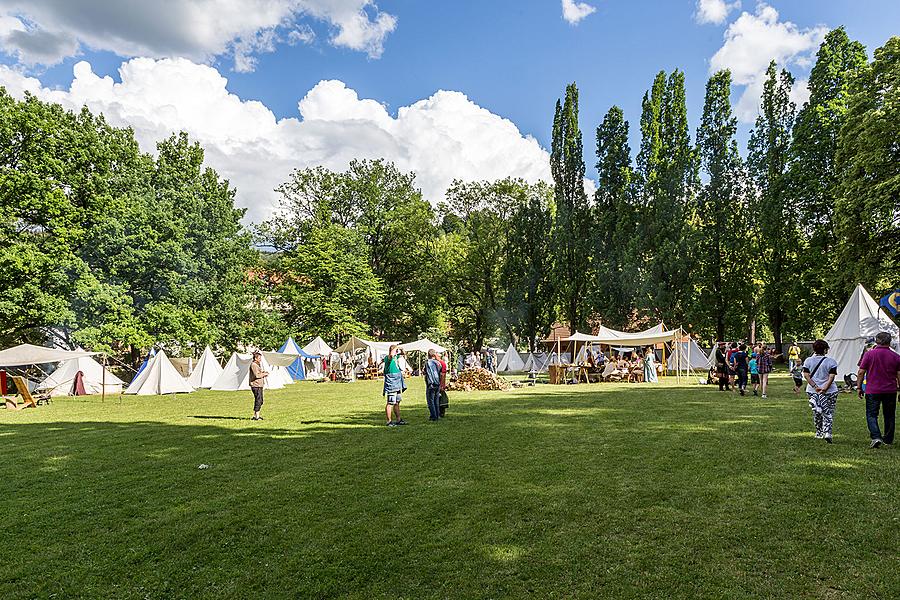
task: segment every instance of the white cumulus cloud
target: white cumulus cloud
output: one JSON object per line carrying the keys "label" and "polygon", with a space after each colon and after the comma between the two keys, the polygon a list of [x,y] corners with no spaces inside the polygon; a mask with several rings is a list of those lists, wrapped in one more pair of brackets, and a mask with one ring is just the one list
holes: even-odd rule
{"label": "white cumulus cloud", "polygon": [[[802,29],[790,21],[780,21],[778,10],[760,1],[754,14],[744,12],[725,30],[723,46],[710,59],[710,73],[730,68],[734,85],[745,87],[736,107],[737,117],[744,122],[754,122],[758,113],[759,102],[765,79],[765,72],[770,62],[775,59],[780,68],[798,67],[804,70],[811,65],[815,52],[824,39],[829,29],[823,26]],[[804,96],[805,82],[798,82],[793,95],[796,100],[802,100]]]}
{"label": "white cumulus cloud", "polygon": [[242,99],[226,89],[227,80],[214,68],[184,59],[136,58],[123,63],[119,70],[121,83],[95,74],[87,61],[75,64],[73,80],[68,90],[52,90],[8,67],[0,66],[0,84],[18,98],[26,91],[74,110],[84,104],[96,113],[103,113],[111,124],[132,127],[143,150],[153,152],[156,142],[181,129],[204,146],[207,163],[237,186],[236,204],[248,208],[247,220],[258,221],[271,215],[279,199],[273,189],[288,178],[293,169],[321,165],[334,170],[344,170],[353,158],[385,158],[395,162],[400,169],[417,173],[417,182],[430,202],[440,201],[453,178],[471,181],[512,176],[532,181],[550,180],[549,155],[532,136],[523,135],[513,123],[477,105],[459,92],[443,91],[399,109],[395,116],[376,100],[362,99],[341,81],[329,80],[318,83],[298,103],[298,116],[278,119],[262,102]]}
{"label": "white cumulus cloud", "polygon": [[701,24],[713,24],[720,25],[725,22],[730,12],[735,9],[739,9],[741,5],[740,0],[729,3],[724,0],[698,0],[695,15],[695,20]]}
{"label": "white cumulus cloud", "polygon": [[142,0],[119,0],[104,2],[93,0],[0,0],[0,48],[26,65],[53,64],[69,56],[76,55],[80,47],[112,52],[120,56],[185,57],[197,62],[210,62],[215,56],[230,55],[234,57],[236,70],[245,71],[254,68],[256,54],[274,51],[276,43],[311,42],[311,31],[303,19],[310,18],[328,23],[332,29],[330,41],[334,45],[361,51],[375,59],[383,53],[385,37],[395,30],[397,23],[395,16],[379,10],[372,0],[168,0],[161,2]]}
{"label": "white cumulus cloud", "polygon": [[562,11],[563,17],[570,25],[575,25],[588,16],[597,11],[596,7],[586,3],[573,0],[562,0]]}

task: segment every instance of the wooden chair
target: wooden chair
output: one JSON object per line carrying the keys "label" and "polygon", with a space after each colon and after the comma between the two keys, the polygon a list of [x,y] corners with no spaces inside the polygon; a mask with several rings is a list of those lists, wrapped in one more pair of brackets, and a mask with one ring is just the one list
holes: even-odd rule
{"label": "wooden chair", "polygon": [[12,379],[20,395],[24,401],[24,407],[36,407],[42,404],[50,404],[51,400],[49,394],[42,394],[32,395],[27,385],[25,378],[21,376],[13,376]]}

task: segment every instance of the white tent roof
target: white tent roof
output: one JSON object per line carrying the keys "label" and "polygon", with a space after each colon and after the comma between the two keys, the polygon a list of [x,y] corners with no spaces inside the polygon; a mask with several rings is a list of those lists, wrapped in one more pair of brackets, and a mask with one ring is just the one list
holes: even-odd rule
{"label": "white tent roof", "polygon": [[354,352],[361,349],[372,349],[379,353],[386,354],[390,346],[400,342],[377,342],[363,339],[352,335],[346,342],[333,351],[341,354],[342,353]]}
{"label": "white tent roof", "polygon": [[261,352],[266,363],[272,367],[287,367],[294,363],[300,357],[299,353],[294,354],[271,351],[261,351]]}
{"label": "white tent roof", "polygon": [[[94,359],[88,356],[61,362],[57,368],[35,388],[39,391],[47,391],[52,396],[71,395],[77,372],[82,372],[85,391],[88,395],[101,394],[104,390],[104,367]],[[121,393],[124,382],[114,375],[107,369],[105,375],[105,394],[116,394]]]}
{"label": "white tent roof", "polygon": [[138,376],[134,379],[125,392],[126,394],[149,395],[161,395],[175,393],[191,393],[193,389],[170,362],[164,351],[159,351]]}
{"label": "white tent roof", "polygon": [[318,355],[328,357],[334,350],[319,336],[318,336],[301,349],[306,353],[312,355]]}
{"label": "white tent roof", "polygon": [[640,332],[642,334],[660,334],[666,331],[665,327],[663,323],[659,323],[659,324],[655,326]]}
{"label": "white tent roof", "polygon": [[427,352],[432,349],[439,353],[445,353],[447,349],[433,342],[426,338],[399,345],[405,352],[414,351]]}
{"label": "white tent roof", "polygon": [[0,367],[22,366],[52,363],[83,357],[96,355],[96,352],[76,351],[70,351],[27,344],[20,345],[0,351]]}
{"label": "white tent roof", "polygon": [[693,369],[707,371],[713,364],[710,358],[699,346],[694,339],[689,337],[687,340],[673,342],[673,354],[667,358],[667,364],[668,370],[673,371],[689,367]]}
{"label": "white tent roof", "polygon": [[500,363],[497,368],[498,372],[519,372],[524,370],[524,362],[514,346],[510,343]]}
{"label": "white tent roof", "polygon": [[589,334],[580,333],[576,331],[575,333],[568,337],[560,340],[562,342],[586,342],[593,341],[595,337]]}
{"label": "white tent roof", "polygon": [[858,370],[858,363],[867,339],[882,331],[890,332],[896,343],[898,336],[898,327],[883,311],[862,285],[858,285],[834,324],[824,338],[830,346],[829,354],[838,364],[838,378],[843,378],[844,375],[854,373]]}
{"label": "white tent roof", "polygon": [[221,374],[223,370],[221,366],[211,350],[208,344],[187,380],[190,385],[195,388],[210,388]]}
{"label": "white tent roof", "polygon": [[528,372],[532,371],[539,372],[546,372],[549,360],[549,355],[543,352],[537,352],[535,353],[529,353],[525,362],[524,371]]}
{"label": "white tent roof", "polygon": [[281,351],[288,354],[293,354],[300,355],[301,350],[293,338],[294,337],[289,336],[285,342]]}
{"label": "white tent roof", "polygon": [[[221,374],[210,388],[215,391],[228,391],[249,390],[249,371],[253,358],[252,354],[233,353]],[[266,380],[264,385],[265,389],[279,389],[284,387],[281,378],[270,375]],[[273,369],[268,363],[266,357],[267,353],[263,353],[261,364],[262,370],[272,373]]]}

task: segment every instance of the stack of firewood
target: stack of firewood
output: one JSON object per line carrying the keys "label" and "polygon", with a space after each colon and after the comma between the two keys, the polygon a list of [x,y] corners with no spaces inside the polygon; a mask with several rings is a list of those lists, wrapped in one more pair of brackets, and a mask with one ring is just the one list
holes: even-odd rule
{"label": "stack of firewood", "polygon": [[511,386],[508,381],[487,370],[479,368],[469,368],[460,372],[455,381],[451,382],[448,387],[453,391],[502,391],[509,390]]}

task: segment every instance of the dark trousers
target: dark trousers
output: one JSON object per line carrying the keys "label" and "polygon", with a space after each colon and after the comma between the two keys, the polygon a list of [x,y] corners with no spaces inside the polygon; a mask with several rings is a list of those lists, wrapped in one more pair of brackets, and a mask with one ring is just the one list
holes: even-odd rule
{"label": "dark trousers", "polygon": [[[892,393],[866,394],[866,419],[871,439],[881,439],[884,443],[893,444],[895,429],[895,417],[897,397],[897,392]],[[879,428],[878,417],[880,407],[883,414],[884,428],[883,435]]]}
{"label": "dark trousers", "polygon": [[737,370],[737,385],[740,390],[744,390],[747,386],[748,380],[748,370],[739,368]]}
{"label": "dark trousers", "polygon": [[254,412],[259,412],[264,402],[263,397],[263,387],[251,387],[254,399]]}
{"label": "dark trousers", "polygon": [[432,420],[436,420],[440,418],[440,385],[426,385],[426,397],[430,419]]}
{"label": "dark trousers", "polygon": [[728,375],[728,371],[723,367],[717,370],[719,390],[721,391],[730,390]]}

